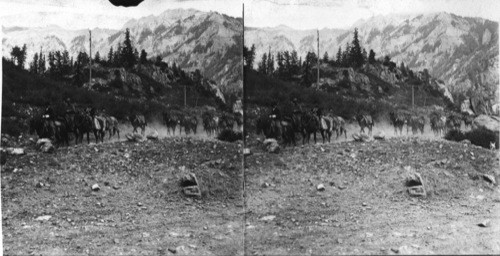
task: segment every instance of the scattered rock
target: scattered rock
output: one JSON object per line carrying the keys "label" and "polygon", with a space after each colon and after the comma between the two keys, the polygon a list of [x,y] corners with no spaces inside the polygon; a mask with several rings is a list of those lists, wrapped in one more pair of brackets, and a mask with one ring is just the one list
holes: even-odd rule
{"label": "scattered rock", "polygon": [[159,139],[159,135],[156,129],[155,130],[147,135],[146,138],[150,140],[157,140]]}
{"label": "scattered rock", "polygon": [[24,149],[22,148],[7,148],[6,151],[11,155],[24,155],[25,153]]}
{"label": "scattered rock", "polygon": [[391,252],[392,251],[395,253],[399,253],[399,248],[391,248]]}
{"label": "scattered rock", "polygon": [[91,188],[93,191],[99,191],[100,189],[99,185],[97,184],[93,184]]}
{"label": "scattered rock", "polygon": [[270,186],[270,184],[266,182],[264,182],[261,186],[264,188],[266,188]]}
{"label": "scattered rock", "polygon": [[338,244],[342,244],[343,242],[343,240],[339,238],[337,238],[337,242]]}
{"label": "scattered rock", "polygon": [[176,248],[168,248],[168,252],[169,251],[174,254],[178,253],[177,252]]}
{"label": "scattered rock", "polygon": [[362,206],[367,206],[367,204],[368,203],[364,202],[363,201]]}
{"label": "scattered rock", "polygon": [[120,240],[119,242],[119,239],[115,239],[117,238],[113,239],[113,241],[115,244],[119,244]]}
{"label": "scattered rock", "polygon": [[493,184],[494,185],[496,184],[496,180],[494,176],[487,174],[483,174],[482,176],[484,180],[485,180]]}
{"label": "scattered rock", "polygon": [[252,154],[250,150],[250,148],[244,148],[243,150],[243,154],[244,156],[248,156]]}
{"label": "scattered rock", "polygon": [[51,153],[55,151],[55,148],[52,143],[50,139],[42,138],[37,141],[36,146],[41,152],[46,153]]}
{"label": "scattered rock", "polygon": [[271,221],[275,219],[277,217],[274,215],[267,215],[269,216],[265,216],[260,219],[260,220],[265,221]]}
{"label": "scattered rock", "polygon": [[490,220],[485,220],[477,225],[480,227],[490,227]]}
{"label": "scattered rock", "polygon": [[366,134],[364,133],[356,133],[352,135],[352,136],[354,140],[354,141],[361,142],[368,142],[372,140],[372,138]]}
{"label": "scattered rock", "polygon": [[426,196],[426,192],[423,186],[413,186],[408,188],[408,193],[413,197],[424,197]]}
{"label": "scattered rock", "polygon": [[324,191],[325,190],[325,186],[322,184],[318,184],[320,185],[317,185],[316,189],[319,191]]}
{"label": "scattered rock", "polygon": [[194,196],[201,197],[201,190],[200,190],[198,181],[195,174],[193,173],[189,173],[181,178],[180,183],[181,186],[185,195],[190,196]]}
{"label": "scattered rock", "polygon": [[146,140],[143,135],[142,135],[138,133],[129,133],[124,136],[126,137],[128,141],[133,142],[142,142]]}
{"label": "scattered rock", "polygon": [[272,153],[279,153],[280,149],[280,147],[276,139],[267,139],[265,140],[264,140],[263,144],[267,152]]}
{"label": "scattered rock", "polygon": [[338,188],[338,189],[343,190],[347,188],[348,187],[344,186],[339,185]]}
{"label": "scattered rock", "polygon": [[386,136],[384,132],[383,131],[379,131],[381,132],[378,132],[374,135],[373,136],[374,139],[379,140],[385,140]]}
{"label": "scattered rock", "polygon": [[35,219],[38,221],[47,221],[53,217],[49,215],[43,215],[45,216],[40,216]]}

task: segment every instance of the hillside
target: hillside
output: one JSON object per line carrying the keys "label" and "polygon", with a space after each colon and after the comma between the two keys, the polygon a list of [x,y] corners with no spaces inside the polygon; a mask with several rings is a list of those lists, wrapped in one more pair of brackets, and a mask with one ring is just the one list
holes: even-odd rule
{"label": "hillside", "polygon": [[93,71],[93,85],[89,86],[87,82],[81,82],[88,79],[88,69],[84,69],[81,73],[77,73],[55,80],[47,76],[36,75],[15,66],[4,58],[2,80],[3,87],[2,110],[2,134],[18,135],[28,130],[28,119],[42,109],[50,105],[60,114],[65,110],[63,100],[68,98],[79,107],[94,107],[98,109],[103,109],[120,120],[125,120],[127,116],[133,113],[142,113],[150,120],[158,118],[164,110],[170,107],[179,107],[184,106],[184,85],[187,93],[186,101],[188,108],[198,108],[204,106],[212,106],[224,110],[230,110],[232,102],[228,104],[219,89],[214,82],[202,77],[197,77],[193,74],[163,66],[157,66],[152,64],[138,65],[132,69],[110,67],[94,64]]}
{"label": "hillside", "polygon": [[[242,88],[241,60],[242,44],[242,20],[214,12],[202,12],[191,9],[187,10],[178,9],[176,10],[168,10],[157,16],[150,16],[135,20],[129,20],[120,31],[102,28],[92,29],[93,53],[99,52],[102,57],[106,57],[111,47],[116,51],[118,44],[123,42],[125,29],[129,27],[132,43],[139,52],[143,49],[147,51],[151,59],[161,55],[163,61],[171,65],[175,62],[180,67],[188,71],[200,70],[203,76],[208,77],[215,82],[225,95],[233,94],[240,95]],[[2,27],[3,33],[2,47],[4,56],[10,56],[10,51],[13,46],[27,44],[27,60],[31,60],[35,52],[39,52],[41,48],[45,51],[67,50],[74,58],[81,51],[88,52],[89,34],[87,30],[67,30],[54,25],[42,28],[10,28]]]}
{"label": "hillside", "polygon": [[[347,30],[329,29],[320,30],[320,51],[321,57],[326,50],[330,57],[336,55],[339,47],[343,50],[348,42],[352,42],[352,33],[354,26],[358,28],[361,46],[368,50],[373,49],[377,54],[377,59],[387,55],[399,66],[400,62],[404,62],[407,67],[420,71],[427,69],[432,76],[443,81],[454,98],[460,98],[473,96],[478,93],[493,105],[497,100],[497,85],[499,84],[498,65],[499,48],[498,43],[498,23],[484,19],[463,17],[446,13],[437,13],[422,15],[400,15],[378,16],[357,22],[352,28]],[[245,44],[248,48],[255,43],[257,60],[270,49],[272,53],[285,50],[295,50],[303,59],[308,51],[316,52],[316,30],[296,30],[282,26],[274,28],[251,28],[245,31]]]}

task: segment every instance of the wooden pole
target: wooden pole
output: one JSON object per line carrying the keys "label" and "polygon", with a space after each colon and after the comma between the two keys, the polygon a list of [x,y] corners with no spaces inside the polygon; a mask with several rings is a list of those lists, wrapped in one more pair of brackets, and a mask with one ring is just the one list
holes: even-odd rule
{"label": "wooden pole", "polygon": [[90,62],[89,69],[89,85],[91,85],[92,75],[92,57],[91,40],[91,30],[89,30],[89,64]]}
{"label": "wooden pole", "polygon": [[412,84],[412,109],[414,109],[414,84]]}
{"label": "wooden pole", "polygon": [[317,31],[317,52],[318,50],[317,59],[317,85],[319,86],[320,81],[319,80],[320,76],[320,72],[319,61],[320,57],[319,42],[319,28]]}

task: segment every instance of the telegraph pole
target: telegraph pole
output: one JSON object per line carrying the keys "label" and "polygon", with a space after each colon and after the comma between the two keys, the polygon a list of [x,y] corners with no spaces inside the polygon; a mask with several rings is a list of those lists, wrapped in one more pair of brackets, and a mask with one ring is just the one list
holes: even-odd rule
{"label": "telegraph pole", "polygon": [[414,84],[412,84],[412,109],[414,109]]}
{"label": "telegraph pole", "polygon": [[320,56],[319,43],[319,28],[317,31],[317,47],[318,51],[317,58],[317,85],[319,86],[320,69],[319,65],[320,67],[319,60]]}
{"label": "telegraph pole", "polygon": [[92,71],[92,52],[91,48],[92,50],[91,43],[91,30],[89,30],[89,59],[90,63],[89,68],[89,84],[91,87]]}

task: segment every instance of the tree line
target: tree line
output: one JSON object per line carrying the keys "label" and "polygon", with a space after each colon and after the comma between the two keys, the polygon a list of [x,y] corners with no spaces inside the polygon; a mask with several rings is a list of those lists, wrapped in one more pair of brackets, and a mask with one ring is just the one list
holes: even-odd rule
{"label": "tree line", "polygon": [[[273,55],[270,50],[263,54],[260,60],[257,64],[257,71],[262,74],[275,77],[285,81],[299,81],[301,85],[308,87],[315,81],[315,77],[313,69],[316,69],[318,58],[315,52],[307,52],[304,60],[298,56],[297,51],[280,51]],[[366,63],[374,64],[379,63],[385,66],[389,67],[390,71],[395,71],[396,65],[387,54],[383,59],[377,60],[375,51],[372,48],[368,53],[365,48],[361,47],[357,28],[355,28],[353,34],[353,38],[351,42],[347,42],[345,48],[339,47],[336,55],[330,57],[326,51],[324,53],[322,57],[319,61],[332,67],[360,69]],[[254,69],[256,50],[253,44],[250,49],[244,46],[244,63],[245,69]],[[400,69],[404,76],[411,75],[413,78],[413,72],[405,67],[404,63],[401,61]]]}

